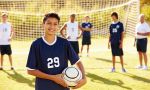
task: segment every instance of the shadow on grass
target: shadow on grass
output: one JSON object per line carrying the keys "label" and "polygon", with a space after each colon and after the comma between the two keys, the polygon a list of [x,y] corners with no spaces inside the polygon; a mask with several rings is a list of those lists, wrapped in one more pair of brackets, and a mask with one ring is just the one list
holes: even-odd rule
{"label": "shadow on grass", "polygon": [[89,73],[87,73],[86,76],[92,79],[90,80],[93,82],[99,81],[105,84],[111,85],[115,85],[120,87],[124,89],[131,90],[132,90],[132,88],[124,86],[124,83],[120,80],[119,80],[116,82],[109,79],[104,78],[99,76],[95,74]]}
{"label": "shadow on grass", "polygon": [[23,83],[27,84],[31,87],[34,87],[34,84],[33,84],[35,80],[36,79],[30,80],[26,78],[25,77],[14,70],[12,75],[12,73],[8,73],[10,72],[8,71],[3,70],[3,72],[7,74],[8,75],[10,76],[8,78],[12,79],[13,80],[14,80],[19,83]]}
{"label": "shadow on grass", "polygon": [[[108,59],[100,58],[94,58],[97,60],[104,61],[105,62],[112,63],[112,60]],[[121,63],[118,61],[116,61],[116,63]],[[124,65],[126,65],[125,62]]]}
{"label": "shadow on grass", "polygon": [[129,73],[124,74],[120,73],[118,73],[132,78],[135,80],[142,81],[146,83],[150,83],[150,79],[147,79],[133,74]]}

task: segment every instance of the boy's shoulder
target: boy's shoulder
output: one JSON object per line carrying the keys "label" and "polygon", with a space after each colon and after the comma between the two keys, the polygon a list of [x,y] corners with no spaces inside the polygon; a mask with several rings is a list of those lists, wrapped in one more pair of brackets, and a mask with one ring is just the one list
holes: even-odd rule
{"label": "boy's shoulder", "polygon": [[67,44],[68,40],[63,38],[59,36],[57,36],[58,41],[61,42],[66,42]]}
{"label": "boy's shoulder", "polygon": [[42,40],[42,37],[38,38],[32,42],[32,45],[36,46],[40,44]]}

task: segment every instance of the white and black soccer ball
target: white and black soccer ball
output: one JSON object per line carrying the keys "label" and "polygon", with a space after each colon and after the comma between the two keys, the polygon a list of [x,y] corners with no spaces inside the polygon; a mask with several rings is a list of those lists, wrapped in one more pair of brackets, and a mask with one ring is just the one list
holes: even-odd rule
{"label": "white and black soccer ball", "polygon": [[64,74],[63,77],[63,78],[68,86],[71,87],[73,87],[77,85],[77,82],[81,80],[82,78],[82,74],[80,70],[78,68],[74,67],[66,67],[68,68],[64,69],[62,73]]}

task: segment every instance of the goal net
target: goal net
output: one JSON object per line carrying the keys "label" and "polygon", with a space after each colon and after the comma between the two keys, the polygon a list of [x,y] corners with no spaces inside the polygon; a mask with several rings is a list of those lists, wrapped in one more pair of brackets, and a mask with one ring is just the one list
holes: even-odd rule
{"label": "goal net", "polygon": [[[13,39],[20,40],[29,40],[34,39],[39,37],[43,34],[42,21],[44,14],[50,12],[55,12],[59,14],[61,18],[60,27],[67,21],[69,20],[69,15],[73,13],[77,14],[76,19],[81,25],[83,18],[86,15],[90,16],[90,21],[93,25],[92,37],[107,37],[109,34],[109,26],[112,21],[110,16],[113,11],[114,11],[118,12],[119,16],[119,20],[123,22],[124,24],[125,31],[126,35],[133,36],[134,36],[134,31],[135,25],[137,22],[137,17],[139,14],[139,0],[0,0],[0,12],[7,12],[9,16],[9,22],[11,22],[14,28],[15,32],[15,38]],[[57,35],[60,35],[59,31]]]}

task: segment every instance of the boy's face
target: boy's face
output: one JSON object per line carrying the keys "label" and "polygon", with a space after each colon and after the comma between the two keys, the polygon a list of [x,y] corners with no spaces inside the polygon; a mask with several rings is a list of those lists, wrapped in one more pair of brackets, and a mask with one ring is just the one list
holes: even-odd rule
{"label": "boy's face", "polygon": [[75,20],[75,17],[74,16],[70,16],[71,23],[72,22],[76,21]]}
{"label": "boy's face", "polygon": [[117,20],[116,16],[111,16],[112,20],[115,21]]}
{"label": "boy's face", "polygon": [[8,16],[7,15],[3,15],[2,17],[2,21],[5,22],[7,21]]}
{"label": "boy's face", "polygon": [[90,18],[87,16],[86,15],[85,20],[88,22]]}
{"label": "boy's face", "polygon": [[58,21],[56,18],[51,18],[51,17],[47,19],[43,25],[45,32],[45,34],[49,35],[53,35],[56,34],[58,27],[59,22]]}
{"label": "boy's face", "polygon": [[143,16],[140,17],[140,22],[143,23],[145,21],[145,17]]}

